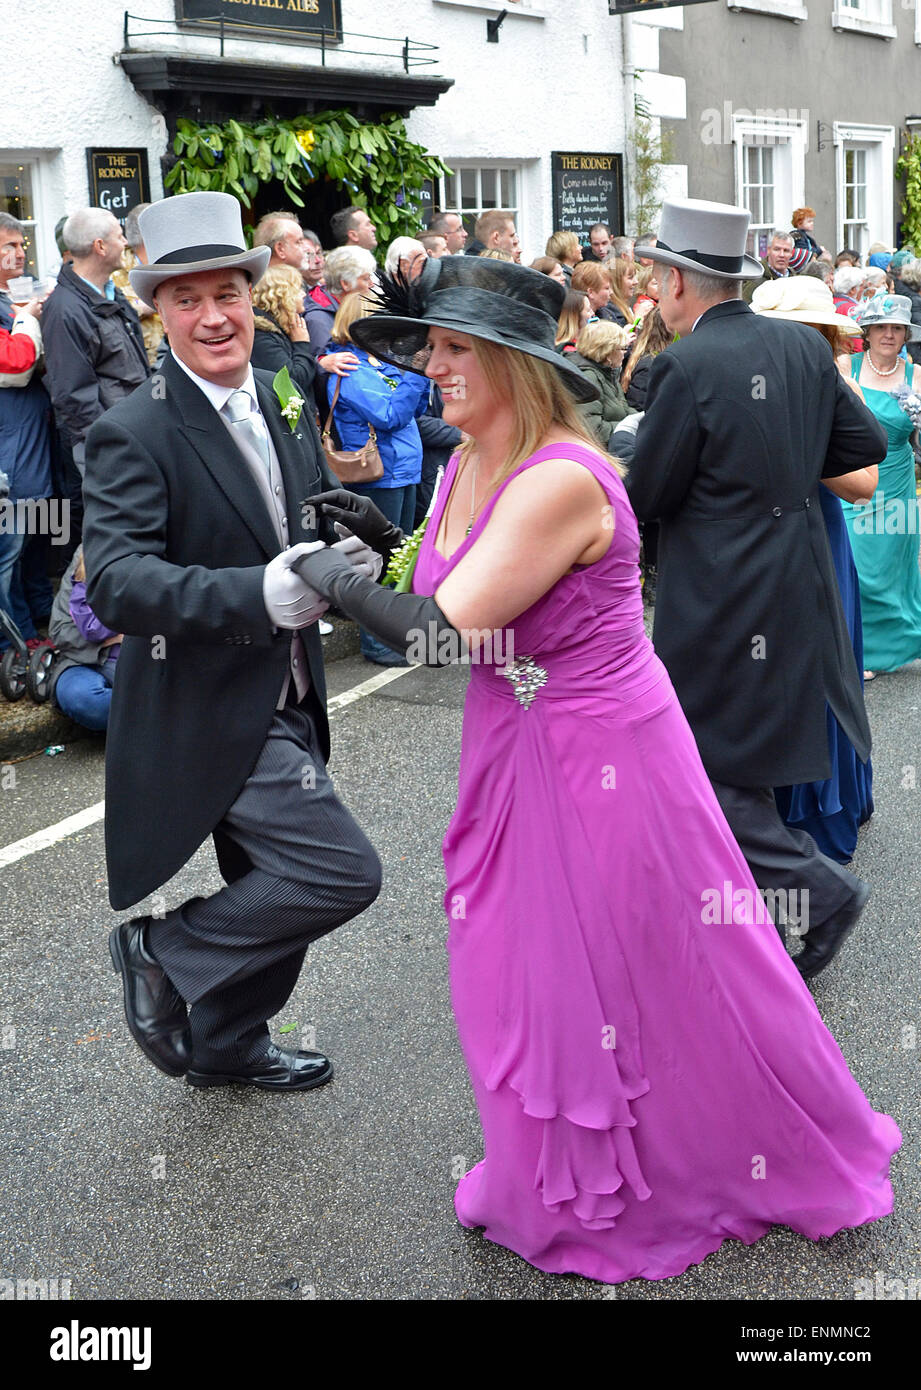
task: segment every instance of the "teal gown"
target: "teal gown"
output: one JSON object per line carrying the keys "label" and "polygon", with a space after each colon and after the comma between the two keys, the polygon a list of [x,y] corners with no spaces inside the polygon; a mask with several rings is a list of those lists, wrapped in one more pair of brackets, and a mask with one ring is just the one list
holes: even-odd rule
{"label": "teal gown", "polygon": [[[863,387],[866,404],[888,433],[889,449],[879,468],[879,483],[872,502],[862,507],[841,501],[859,579],[865,668],[874,671],[892,671],[921,656],[921,570],[919,566],[919,518],[913,451],[909,441],[914,425],[890,392]],[[858,381],[864,353],[852,357],[852,377]],[[905,384],[912,389],[913,364],[906,363]]]}

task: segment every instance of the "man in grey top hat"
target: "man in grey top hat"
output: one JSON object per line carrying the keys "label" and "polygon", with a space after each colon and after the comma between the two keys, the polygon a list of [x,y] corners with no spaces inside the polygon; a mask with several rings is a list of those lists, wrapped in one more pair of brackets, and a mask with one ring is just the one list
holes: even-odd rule
{"label": "man in grey top hat", "polygon": [[650,406],[640,427],[626,485],[638,519],[660,521],[654,644],[675,686],[724,814],[759,884],[810,924],[797,963],[805,978],[827,965],[854,924],[869,894],[867,886],[819,852],[812,837],[784,826],[774,804],[772,787],[821,780],[831,775],[825,708],[829,705],[862,761],[870,755],[870,732],[817,494],[821,477],[837,477],[879,462],[886,453],[886,435],[840,375],[828,344],[809,326],[758,317],[740,297],[742,280],[760,278],[762,266],[744,253],[750,214],[742,208],[695,200],[665,202],[657,244],[644,253],[662,266],[659,308],[666,326],[681,338],[653,361],[649,385]]}
{"label": "man in grey top hat", "polygon": [[[282,1050],[270,1042],[267,1019],[279,1012],[295,986],[309,943],[367,907],[380,891],[380,865],[374,850],[332,789],[325,766],[329,745],[322,652],[315,622],[325,606],[291,567],[297,558],[320,545],[325,525],[308,502],[311,495],[334,487],[308,408],[294,401],[284,415],[270,376],[249,366],[254,329],[250,287],[266,269],[270,248],[245,248],[238,201],[223,193],[190,193],[154,204],[139,216],[149,262],[131,271],[132,286],[161,314],[171,349],[161,372],[92,427],[87,440],[84,541],[89,603],[102,622],[125,635],[110,713],[106,766],[106,844],[111,904],[123,909],[162,887],[212,834],[226,886],[217,893],[120,924],[109,935],[113,965],[122,974],[128,1028],[153,1065],[200,1087],[239,1082],[274,1091],[305,1090],[330,1080],[332,1065],[318,1052]],[[351,565],[374,578],[380,563],[355,536],[336,543]]]}

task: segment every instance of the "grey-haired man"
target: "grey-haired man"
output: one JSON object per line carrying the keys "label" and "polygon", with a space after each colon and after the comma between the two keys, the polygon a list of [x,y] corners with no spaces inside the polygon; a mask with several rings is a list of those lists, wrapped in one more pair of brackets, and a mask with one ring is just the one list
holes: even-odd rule
{"label": "grey-haired man", "polygon": [[[309,943],[365,909],[380,891],[380,865],[373,848],[335,794],[325,766],[329,748],[322,652],[315,622],[326,607],[291,568],[297,557],[317,545],[321,521],[302,500],[334,486],[304,401],[283,412],[270,374],[252,370],[249,360],[254,330],[250,288],[269,262],[268,247],[246,251],[237,201],[224,194],[190,194],[153,205],[141,218],[150,264],[132,271],[132,285],[163,317],[171,348],[160,375],[96,423],[87,442],[85,548],[88,599],[102,622],[125,635],[110,713],[106,766],[106,841],[110,902],[123,909],[158,889],[212,836],[226,886],[218,893],[118,925],[109,937],[113,964],[122,973],[129,1029],[147,1057],[163,1071],[202,1088],[236,1082],[274,1091],[307,1090],[331,1079],[333,1067],[319,1052],[282,1050],[271,1042],[266,1020],[280,1011],[296,984]],[[354,538],[338,543],[352,565],[377,574],[366,548]]]}

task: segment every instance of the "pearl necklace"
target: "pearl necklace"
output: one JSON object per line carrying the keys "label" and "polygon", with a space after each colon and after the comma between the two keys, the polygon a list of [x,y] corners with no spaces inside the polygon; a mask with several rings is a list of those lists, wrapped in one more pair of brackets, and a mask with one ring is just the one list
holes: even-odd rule
{"label": "pearl necklace", "polygon": [[898,369],[901,361],[897,358],[894,364],[891,368],[883,370],[879,369],[874,363],[871,355],[868,349],[867,357],[871,367],[876,374],[880,377],[887,377],[893,375]]}

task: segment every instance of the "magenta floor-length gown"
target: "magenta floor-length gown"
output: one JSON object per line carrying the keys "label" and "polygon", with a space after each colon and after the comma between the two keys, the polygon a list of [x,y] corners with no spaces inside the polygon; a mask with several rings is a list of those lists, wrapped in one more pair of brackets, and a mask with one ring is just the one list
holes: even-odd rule
{"label": "magenta floor-length gown", "polygon": [[[733,1237],[749,1244],[779,1223],[815,1239],[881,1217],[893,1209],[887,1166],[901,1139],[893,1119],[872,1111],[771,923],[756,909],[754,881],[719,809],[669,678],[645,635],[638,575],[638,529],[624,489],[612,467],[586,447],[545,447],[521,464],[512,477],[548,458],[565,456],[587,466],[606,493],[616,519],[612,544],[602,560],[569,574],[509,626],[516,665],[501,664],[510,647],[492,651],[497,664],[473,665],[465,709],[457,807],[444,842],[452,1001],[482,1125],[485,1155],[457,1185],[457,1217],[546,1272],[573,1272],[606,1282],[677,1275]],[[448,561],[433,548],[440,517],[455,475],[456,459],[450,464],[419,555],[413,588],[430,595],[481,534],[496,499],[487,505],[471,534]]]}

